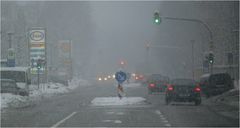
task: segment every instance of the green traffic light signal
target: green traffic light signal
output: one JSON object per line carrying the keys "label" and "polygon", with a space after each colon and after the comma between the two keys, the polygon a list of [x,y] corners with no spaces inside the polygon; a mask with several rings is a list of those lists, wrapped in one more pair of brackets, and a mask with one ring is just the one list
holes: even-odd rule
{"label": "green traffic light signal", "polygon": [[210,60],[210,64],[214,63],[213,62],[213,60]]}
{"label": "green traffic light signal", "polygon": [[214,56],[211,52],[209,55],[209,63],[212,64],[214,63]]}
{"label": "green traffic light signal", "polygon": [[159,14],[159,12],[155,12],[154,15],[154,23],[159,24],[160,24],[161,20]]}

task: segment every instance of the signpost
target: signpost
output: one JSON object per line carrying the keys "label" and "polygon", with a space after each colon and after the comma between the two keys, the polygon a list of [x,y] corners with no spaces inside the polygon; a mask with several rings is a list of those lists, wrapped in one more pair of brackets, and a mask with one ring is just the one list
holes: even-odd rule
{"label": "signpost", "polygon": [[116,73],[115,76],[116,80],[120,83],[123,83],[127,78],[127,76],[125,72],[120,71]]}
{"label": "signpost", "polygon": [[38,87],[39,89],[39,84],[40,80],[45,81],[47,81],[47,63],[46,46],[46,32],[45,28],[39,27],[35,27],[30,29],[28,34],[29,50],[29,64],[31,68],[31,73],[34,77],[35,78],[34,82],[37,78]]}

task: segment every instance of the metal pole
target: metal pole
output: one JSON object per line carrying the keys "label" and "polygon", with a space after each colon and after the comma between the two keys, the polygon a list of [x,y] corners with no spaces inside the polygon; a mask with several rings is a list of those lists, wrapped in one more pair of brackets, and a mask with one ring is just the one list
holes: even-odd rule
{"label": "metal pole", "polygon": [[37,80],[38,90],[39,88],[39,71],[40,69],[38,67],[37,71],[38,71],[37,76]]}
{"label": "metal pole", "polygon": [[209,33],[210,39],[210,43],[213,39],[213,35],[211,29],[209,27],[204,21],[197,19],[182,18],[170,17],[164,16],[162,16],[160,17],[166,19],[171,20],[175,20],[186,21],[198,23],[202,24],[208,31]]}
{"label": "metal pole", "polygon": [[194,81],[194,40],[191,40],[192,48],[192,77]]}
{"label": "metal pole", "polygon": [[150,45],[151,44],[147,43],[146,50],[146,62],[147,72],[150,72],[149,63],[149,55]]}
{"label": "metal pole", "polygon": [[[211,30],[207,24],[207,23],[204,22],[204,21],[197,19],[183,18],[170,17],[164,16],[162,16],[160,17],[166,19],[171,20],[175,20],[182,21],[193,22],[202,24],[207,30],[209,33],[210,39],[209,43],[209,47],[210,51],[213,51],[214,46],[213,41],[213,34]],[[212,71],[210,71],[212,75],[213,65],[212,63],[210,68],[212,68],[210,70]]]}

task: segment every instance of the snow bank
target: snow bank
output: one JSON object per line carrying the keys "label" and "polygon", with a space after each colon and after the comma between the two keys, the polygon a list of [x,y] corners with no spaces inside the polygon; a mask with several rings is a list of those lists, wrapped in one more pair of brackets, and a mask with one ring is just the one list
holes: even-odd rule
{"label": "snow bank", "polygon": [[2,108],[11,107],[24,107],[28,106],[30,102],[28,101],[30,101],[28,97],[24,96],[21,96],[8,93],[3,93],[5,94],[1,94],[1,102],[0,100],[1,104],[1,110]]}
{"label": "snow bank", "polygon": [[69,92],[80,86],[88,86],[91,84],[87,81],[82,79],[76,78],[75,78],[70,81],[69,82],[68,86],[58,83],[52,83],[52,82],[44,84],[40,84],[39,88],[38,90],[37,85],[30,85],[29,88],[30,92],[29,97],[27,96],[14,95],[9,93],[2,93],[1,96],[1,111],[3,108],[12,107],[17,107],[15,108],[24,107],[31,105],[33,101],[39,100],[40,99],[44,97],[50,97],[55,95],[58,94],[68,93]]}
{"label": "snow bank", "polygon": [[140,87],[142,85],[139,83],[131,83],[127,84],[124,84],[123,87],[131,88],[132,87]]}
{"label": "snow bank", "polygon": [[75,77],[70,81],[68,83],[68,87],[69,89],[73,89],[79,86],[90,86],[91,84],[86,80],[79,78]]}
{"label": "snow bank", "polygon": [[98,97],[94,98],[91,102],[93,107],[94,106],[114,106],[129,105],[137,105],[146,104],[146,99],[141,97],[125,97],[121,99],[118,98],[120,97]]}

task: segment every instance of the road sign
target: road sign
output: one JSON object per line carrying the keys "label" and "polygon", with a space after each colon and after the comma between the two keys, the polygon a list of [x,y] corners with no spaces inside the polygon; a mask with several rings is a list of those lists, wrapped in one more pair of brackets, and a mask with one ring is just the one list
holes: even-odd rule
{"label": "road sign", "polygon": [[115,76],[116,80],[120,83],[123,83],[127,78],[127,76],[125,72],[120,71],[116,73]]}

